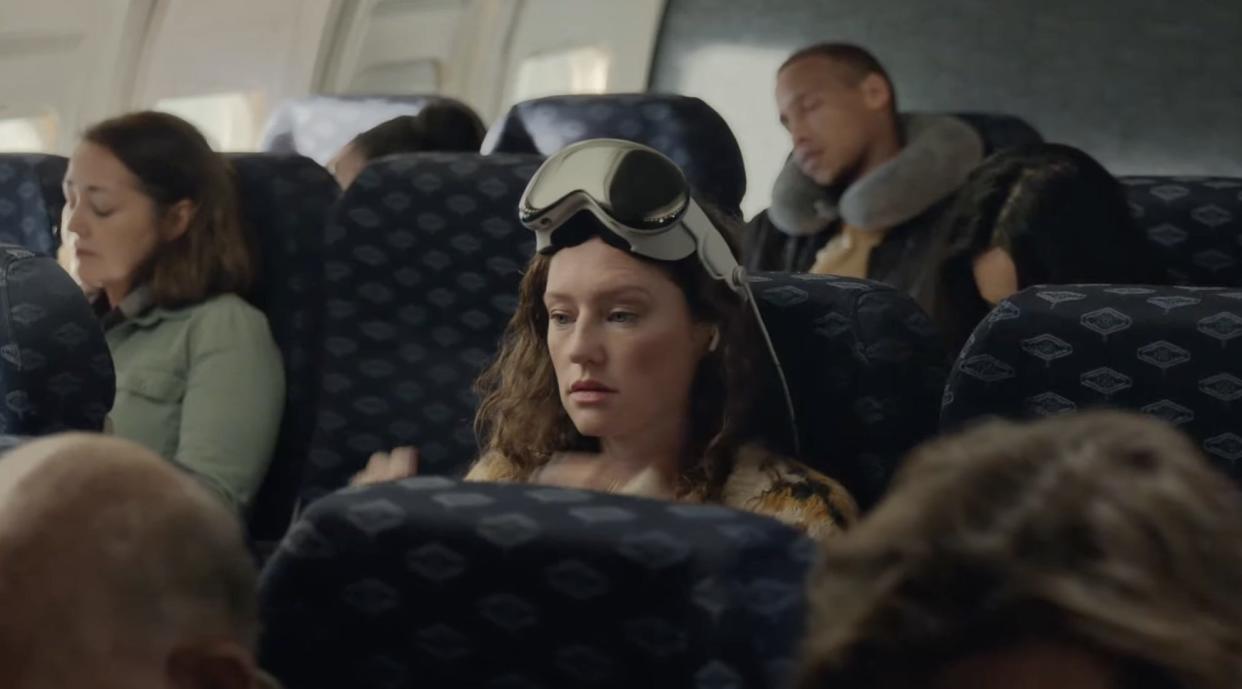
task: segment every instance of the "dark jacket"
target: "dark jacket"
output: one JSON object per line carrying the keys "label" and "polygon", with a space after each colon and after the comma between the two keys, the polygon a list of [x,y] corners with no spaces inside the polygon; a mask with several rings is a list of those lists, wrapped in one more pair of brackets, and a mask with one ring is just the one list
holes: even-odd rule
{"label": "dark jacket", "polygon": [[[921,273],[934,230],[949,203],[947,199],[925,210],[922,214],[903,224],[891,229],[882,242],[871,252],[867,277],[893,286],[907,292],[912,292]],[[840,231],[840,222],[835,223],[826,231],[806,236],[786,235],[768,220],[768,214],[765,210],[749,221],[747,235],[741,241],[745,268],[751,272],[762,271],[807,272],[813,264],[818,250]]]}
{"label": "dark jacket", "polygon": [[819,250],[841,231],[843,221],[861,228],[890,228],[881,242],[869,253],[867,277],[911,293],[921,275],[935,229],[952,196],[970,172],[982,160],[984,145],[976,130],[954,117],[926,115],[904,115],[900,122],[906,144],[896,156],[840,190],[819,187],[789,160],[773,188],[771,207],[751,220],[747,236],[740,238],[745,268],[751,271],[809,272]]}

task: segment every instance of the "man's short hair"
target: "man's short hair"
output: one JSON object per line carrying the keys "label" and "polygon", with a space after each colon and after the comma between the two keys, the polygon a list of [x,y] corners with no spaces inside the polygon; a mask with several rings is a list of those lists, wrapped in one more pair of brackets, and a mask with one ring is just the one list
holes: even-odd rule
{"label": "man's short hair", "polygon": [[883,78],[890,88],[893,113],[897,112],[897,99],[895,86],[888,72],[879,60],[869,50],[853,44],[838,42],[822,42],[799,49],[787,58],[781,65],[778,72],[794,63],[810,57],[823,57],[847,68],[853,84],[857,84],[871,74],[876,74]]}

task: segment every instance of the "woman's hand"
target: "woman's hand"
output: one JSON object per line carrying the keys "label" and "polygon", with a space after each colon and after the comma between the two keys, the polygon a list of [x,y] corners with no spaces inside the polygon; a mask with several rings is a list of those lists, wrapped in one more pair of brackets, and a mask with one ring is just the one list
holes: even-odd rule
{"label": "woman's hand", "polygon": [[390,453],[378,452],[370,457],[365,468],[350,479],[350,486],[362,486],[399,480],[417,475],[419,458],[418,451],[415,447],[400,447],[393,449]]}

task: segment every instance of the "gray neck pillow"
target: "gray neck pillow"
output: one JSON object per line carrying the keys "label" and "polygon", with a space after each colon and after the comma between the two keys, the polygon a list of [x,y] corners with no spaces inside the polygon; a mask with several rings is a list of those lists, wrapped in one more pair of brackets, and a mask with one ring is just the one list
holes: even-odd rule
{"label": "gray neck pillow", "polygon": [[768,218],[782,232],[791,236],[809,236],[823,231],[839,220],[862,229],[885,230],[908,222],[954,192],[984,157],[984,144],[978,133],[969,125],[955,117],[938,115],[902,115],[901,124],[906,134],[906,144],[898,155],[857,180],[836,197],[805,175],[790,158],[775,182]]}

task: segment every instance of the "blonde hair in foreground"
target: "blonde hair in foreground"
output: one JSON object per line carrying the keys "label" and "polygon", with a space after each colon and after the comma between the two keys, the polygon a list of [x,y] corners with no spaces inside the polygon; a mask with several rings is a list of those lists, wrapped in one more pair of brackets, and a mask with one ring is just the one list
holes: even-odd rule
{"label": "blonde hair in foreground", "polygon": [[1020,425],[999,421],[930,444],[912,454],[886,499],[863,523],[834,543],[810,581],[811,623],[796,686],[800,689],[867,689],[928,681],[930,675],[955,659],[1028,641],[1057,641],[1083,647],[1117,663],[1122,687],[1231,689],[1242,686],[1242,498],[1237,487],[1211,467],[1187,438],[1155,419],[1114,412],[1094,412]]}

